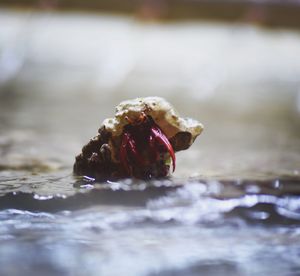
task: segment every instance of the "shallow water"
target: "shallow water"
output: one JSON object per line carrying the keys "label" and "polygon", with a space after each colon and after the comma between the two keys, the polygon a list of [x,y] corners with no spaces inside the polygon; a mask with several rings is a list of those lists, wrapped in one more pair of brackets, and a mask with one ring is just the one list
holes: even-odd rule
{"label": "shallow water", "polygon": [[[132,18],[107,15],[90,16],[82,14],[20,13],[3,10],[0,14],[0,219],[0,275],[200,275],[300,275],[300,136],[299,114],[300,110],[300,32],[284,30],[266,30],[247,25],[204,23],[206,22],[164,23],[140,22]],[[96,133],[103,119],[113,115],[114,108],[121,100],[146,95],[165,96],[181,114],[194,117],[204,123],[206,129],[189,151],[177,153],[177,171],[168,179],[147,182],[127,179],[122,181],[97,183],[85,178],[72,177],[74,157],[85,143]]]}
{"label": "shallow water", "polygon": [[[210,182],[205,184],[198,181],[191,181],[182,186],[174,187],[172,181],[163,183],[140,183],[136,186],[128,180],[127,183],[110,183],[105,187],[96,185],[89,193],[79,194],[66,198],[60,196],[48,197],[40,197],[30,194],[15,194],[7,195],[2,198],[0,216],[1,220],[0,233],[1,240],[0,257],[1,275],[18,275],[22,273],[54,275],[62,274],[71,275],[114,275],[124,273],[131,275],[216,275],[262,275],[269,273],[276,275],[298,275],[300,271],[300,244],[299,240],[300,208],[299,196],[287,195],[278,196],[258,193],[259,187],[252,184],[231,183]],[[232,189],[231,194],[236,193],[236,197],[224,197],[223,192]],[[269,188],[276,194],[278,188]]]}

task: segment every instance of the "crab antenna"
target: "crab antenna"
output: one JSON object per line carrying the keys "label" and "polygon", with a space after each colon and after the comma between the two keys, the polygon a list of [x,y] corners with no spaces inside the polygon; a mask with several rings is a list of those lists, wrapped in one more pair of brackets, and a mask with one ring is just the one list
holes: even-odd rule
{"label": "crab antenna", "polygon": [[169,153],[172,159],[173,171],[173,172],[175,171],[176,163],[176,159],[174,151],[172,146],[168,139],[165,135],[160,129],[158,126],[152,126],[151,128],[151,132],[157,140],[158,140],[165,146]]}

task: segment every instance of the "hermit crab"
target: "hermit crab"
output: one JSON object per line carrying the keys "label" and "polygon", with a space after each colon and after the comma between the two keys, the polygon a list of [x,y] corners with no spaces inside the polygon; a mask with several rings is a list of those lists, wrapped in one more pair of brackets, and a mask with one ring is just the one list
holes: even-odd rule
{"label": "hermit crab", "polygon": [[83,147],[82,151],[76,158],[73,170],[75,175],[84,175],[98,179],[112,179],[129,177],[133,177],[147,179],[164,177],[168,176],[172,162],[172,169],[174,172],[176,165],[176,161],[175,152],[189,148],[196,138],[203,131],[203,126],[196,120],[189,118],[181,118],[172,106],[165,99],[158,97],[147,97],[145,98],[138,98],[121,102],[116,108],[115,118],[104,119],[101,127],[98,131],[98,135],[93,138]]}

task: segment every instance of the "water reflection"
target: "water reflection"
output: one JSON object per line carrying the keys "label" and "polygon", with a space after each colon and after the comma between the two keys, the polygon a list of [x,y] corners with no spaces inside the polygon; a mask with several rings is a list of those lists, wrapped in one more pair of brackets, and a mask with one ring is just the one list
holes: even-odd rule
{"label": "water reflection", "polygon": [[[122,201],[107,205],[100,200],[98,204],[86,209],[81,208],[76,211],[60,211],[55,213],[8,209],[0,211],[0,235],[2,244],[0,251],[1,274],[16,272],[13,264],[17,261],[21,267],[26,265],[26,271],[37,276],[41,269],[52,275],[83,270],[89,275],[115,275],[125,270],[131,275],[179,275],[184,272],[193,275],[200,273],[207,275],[221,275],[228,272],[238,275],[273,273],[285,274],[290,271],[299,271],[299,230],[298,230],[300,210],[299,199],[292,196],[280,197],[268,195],[246,195],[237,198],[219,199],[210,195],[209,184],[194,183],[165,192],[161,191],[153,198],[149,197],[141,206],[124,205]],[[50,201],[54,199],[36,198],[30,200]],[[115,199],[119,197],[118,192],[110,190]],[[133,201],[138,194],[132,194]],[[148,194],[147,188],[142,192]],[[272,263],[276,259],[277,263]]]}

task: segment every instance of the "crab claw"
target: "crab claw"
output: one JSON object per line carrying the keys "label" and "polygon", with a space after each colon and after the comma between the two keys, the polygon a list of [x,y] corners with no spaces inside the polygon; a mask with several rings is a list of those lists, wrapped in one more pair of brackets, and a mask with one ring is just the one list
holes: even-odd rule
{"label": "crab claw", "polygon": [[152,161],[157,159],[158,151],[157,153],[157,148],[156,148],[154,135],[150,133],[149,138],[149,145],[150,155],[152,159]]}
{"label": "crab claw", "polygon": [[173,171],[173,172],[175,171],[176,163],[176,159],[174,151],[172,146],[168,139],[165,135],[160,129],[160,128],[156,126],[152,126],[150,132],[151,130],[150,141],[150,146],[154,149],[153,142],[152,134],[154,138],[157,141],[161,142],[162,145],[166,148],[170,155],[172,159]]}
{"label": "crab claw", "polygon": [[128,157],[128,152],[131,152],[132,155],[136,162],[137,162],[140,164],[144,164],[144,161],[137,150],[136,143],[130,133],[126,132],[123,135],[123,136],[120,149],[120,159],[121,163],[128,174],[131,174],[131,172]]}

